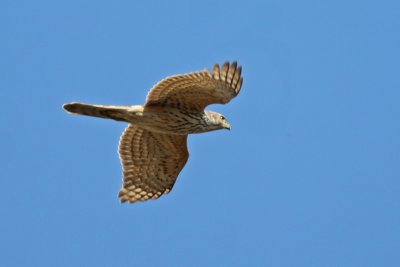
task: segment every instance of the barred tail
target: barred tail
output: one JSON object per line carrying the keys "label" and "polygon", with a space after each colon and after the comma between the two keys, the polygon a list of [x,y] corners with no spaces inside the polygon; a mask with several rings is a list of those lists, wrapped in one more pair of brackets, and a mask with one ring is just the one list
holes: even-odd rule
{"label": "barred tail", "polygon": [[131,113],[128,111],[137,106],[113,106],[93,105],[73,102],[73,103],[63,105],[63,108],[70,113],[88,116],[92,116],[101,118],[112,119],[118,121],[125,121],[129,122],[129,118],[131,117]]}

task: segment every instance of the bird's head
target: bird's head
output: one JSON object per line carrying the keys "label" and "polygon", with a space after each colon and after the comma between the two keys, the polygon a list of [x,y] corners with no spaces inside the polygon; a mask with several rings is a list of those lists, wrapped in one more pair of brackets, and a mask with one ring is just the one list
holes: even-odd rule
{"label": "bird's head", "polygon": [[210,128],[210,130],[226,129],[230,130],[231,126],[223,115],[219,113],[210,111],[205,111],[207,122],[207,123]]}

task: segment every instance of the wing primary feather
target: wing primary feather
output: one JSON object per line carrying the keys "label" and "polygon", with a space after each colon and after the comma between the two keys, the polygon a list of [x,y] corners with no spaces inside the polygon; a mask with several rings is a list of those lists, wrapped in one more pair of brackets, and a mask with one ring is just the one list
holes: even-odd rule
{"label": "wing primary feather", "polygon": [[229,86],[232,84],[232,80],[236,70],[237,64],[237,63],[235,60],[229,67],[228,73],[227,76],[227,82]]}
{"label": "wing primary feather", "polygon": [[216,80],[220,80],[220,69],[218,64],[216,64],[213,66],[212,77]]}
{"label": "wing primary feather", "polygon": [[239,93],[243,82],[243,77],[241,77],[238,84],[237,85],[235,89],[237,95]]}
{"label": "wing primary feather", "polygon": [[240,66],[238,67],[237,68],[232,81],[232,87],[235,88],[236,88],[237,85],[241,76],[242,67]]}
{"label": "wing primary feather", "polygon": [[221,69],[220,73],[220,77],[222,81],[226,82],[227,75],[229,68],[229,61],[228,61],[224,63]]}

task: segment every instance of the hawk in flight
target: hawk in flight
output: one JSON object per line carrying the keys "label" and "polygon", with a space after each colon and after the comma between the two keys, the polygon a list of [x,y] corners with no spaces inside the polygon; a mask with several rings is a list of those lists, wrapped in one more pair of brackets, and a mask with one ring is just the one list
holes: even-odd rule
{"label": "hawk in flight", "polygon": [[131,106],[115,106],[93,105],[78,103],[65,104],[63,108],[70,113],[116,120],[130,123],[122,134],[119,144],[119,154],[123,170],[123,184],[118,196],[121,202],[133,203],[137,201],[144,201],[150,199],[157,199],[162,195],[170,192],[178,176],[188,159],[187,139],[188,134],[199,133],[222,129],[230,129],[230,126],[224,116],[219,113],[205,110],[205,107],[211,104],[226,104],[239,93],[242,85],[241,68],[236,62],[231,63],[227,62],[220,67],[218,63],[214,65],[212,72],[206,69],[201,71],[180,75],[173,75],[162,80],[149,91],[146,102],[143,106],[139,105]]}

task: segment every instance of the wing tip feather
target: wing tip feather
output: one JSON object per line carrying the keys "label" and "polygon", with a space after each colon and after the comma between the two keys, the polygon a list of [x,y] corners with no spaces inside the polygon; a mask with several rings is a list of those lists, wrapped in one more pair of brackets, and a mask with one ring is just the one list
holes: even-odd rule
{"label": "wing tip feather", "polygon": [[220,76],[221,80],[225,81],[226,83],[227,78],[230,65],[229,61],[226,61],[222,66],[220,72]]}
{"label": "wing tip feather", "polygon": [[226,61],[220,68],[218,64],[215,64],[213,68],[213,74],[212,76],[214,79],[223,81],[233,89],[236,95],[240,92],[242,85],[243,81],[243,77],[241,76],[242,70],[242,66],[238,65],[238,63],[235,59],[230,65],[229,61]]}
{"label": "wing tip feather", "polygon": [[217,80],[220,80],[220,71],[219,64],[214,64],[212,72],[212,77]]}
{"label": "wing tip feather", "polygon": [[237,63],[235,60],[228,68],[227,76],[226,79],[226,83],[230,86],[232,86],[232,82],[237,68]]}
{"label": "wing tip feather", "polygon": [[237,83],[235,90],[237,95],[240,91],[242,86],[243,81],[243,77],[240,77],[240,79],[238,83],[238,85]]}

